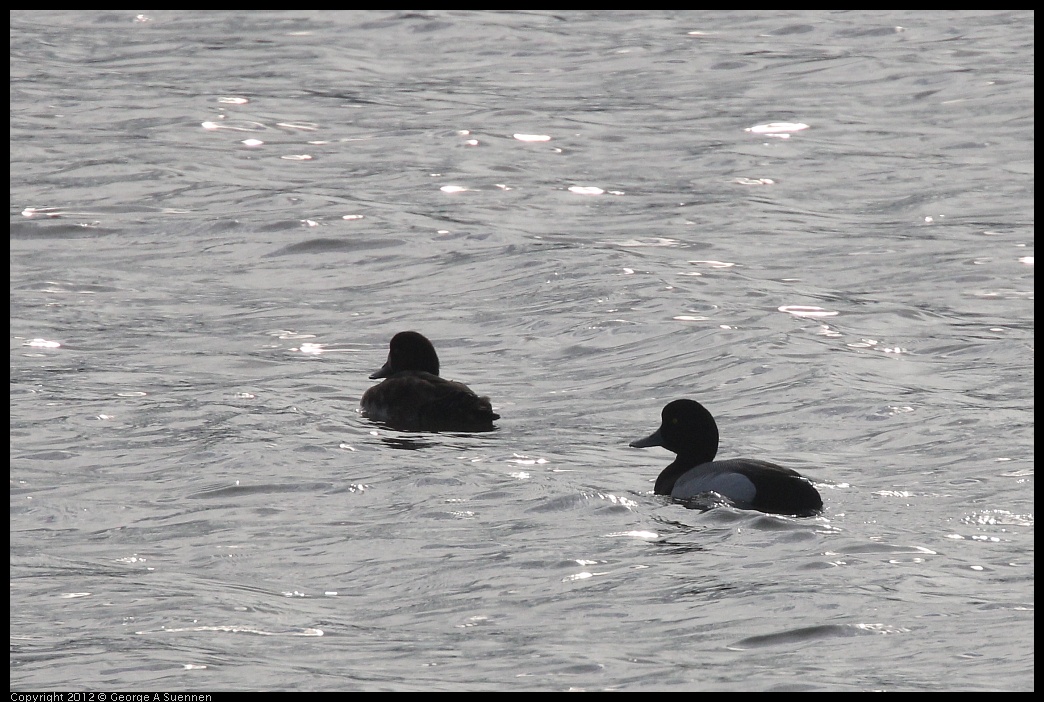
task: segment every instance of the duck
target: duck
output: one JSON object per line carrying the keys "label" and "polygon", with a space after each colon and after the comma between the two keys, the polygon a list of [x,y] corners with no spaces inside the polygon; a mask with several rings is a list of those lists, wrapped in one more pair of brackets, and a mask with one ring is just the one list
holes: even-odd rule
{"label": "duck", "polygon": [[361,399],[361,408],[367,417],[397,430],[406,431],[431,431],[470,432],[493,431],[493,421],[500,419],[500,415],[494,412],[488,397],[480,397],[463,383],[439,377],[440,366],[438,356],[430,340],[417,331],[403,331],[392,336],[387,360],[381,368],[370,375],[369,379],[384,379],[380,383],[366,390]]}
{"label": "duck", "polygon": [[718,493],[736,508],[760,511],[765,513],[806,517],[819,513],[823,507],[822,498],[810,480],[793,470],[763,460],[742,458],[737,459],[715,460],[719,442],[719,431],[712,414],[699,402],[689,399],[680,399],[668,403],[662,410],[660,427],[649,436],[631,442],[630,447],[641,448],[659,446],[677,454],[676,459],[658,475],[653,492],[683,502],[707,493]]}

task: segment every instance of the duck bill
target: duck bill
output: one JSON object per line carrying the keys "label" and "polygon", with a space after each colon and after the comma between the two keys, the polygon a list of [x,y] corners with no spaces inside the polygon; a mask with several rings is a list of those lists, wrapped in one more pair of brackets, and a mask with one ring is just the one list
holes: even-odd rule
{"label": "duck bill", "polygon": [[658,429],[653,433],[645,438],[633,441],[629,444],[631,447],[640,448],[655,446],[663,446],[663,439],[660,429]]}
{"label": "duck bill", "polygon": [[376,379],[385,378],[390,375],[389,361],[384,364],[381,368],[373,373],[368,377],[371,379]]}

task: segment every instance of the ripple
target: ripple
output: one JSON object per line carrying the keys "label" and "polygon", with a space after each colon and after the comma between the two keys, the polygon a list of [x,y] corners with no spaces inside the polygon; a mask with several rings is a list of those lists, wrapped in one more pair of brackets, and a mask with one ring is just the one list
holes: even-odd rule
{"label": "ripple", "polygon": [[533,458],[527,455],[515,454],[512,458],[505,460],[505,462],[520,465],[543,465],[548,464],[548,460],[543,458]]}
{"label": "ripple", "polygon": [[778,311],[787,313],[797,317],[806,318],[818,318],[836,316],[840,312],[827,310],[821,307],[813,306],[787,305],[779,307]]}
{"label": "ripple", "polygon": [[678,246],[680,242],[674,239],[659,237],[648,237],[646,238],[608,241],[603,243],[626,247],[669,247]]}
{"label": "ripple", "polygon": [[790,137],[792,133],[808,129],[809,125],[802,123],[780,122],[769,123],[757,125],[745,129],[745,132],[777,138],[786,139]]}
{"label": "ripple", "polygon": [[[145,630],[134,632],[140,635],[154,633],[216,632],[221,633],[243,633],[264,636],[294,636],[319,637],[324,635],[323,629],[309,628],[293,630],[271,631],[247,627],[224,625],[226,626],[203,626],[172,628],[164,628],[160,630],[150,631]],[[304,596],[300,593],[283,593],[287,596]]]}
{"label": "ripple", "polygon": [[700,267],[716,269],[721,269],[734,267],[737,264],[730,262],[726,262],[711,260],[691,260],[687,263]]}
{"label": "ripple", "polygon": [[569,192],[580,195],[591,196],[595,196],[605,194],[605,190],[596,186],[572,186],[568,188]]}
{"label": "ripple", "polygon": [[961,523],[965,524],[983,526],[992,526],[1001,525],[1030,527],[1034,526],[1034,518],[1032,514],[1017,514],[1004,510],[983,510],[985,511],[976,512],[961,519]]}
{"label": "ripple", "polygon": [[842,638],[870,634],[883,634],[906,633],[907,629],[879,623],[856,623],[858,624],[826,625],[800,628],[787,631],[748,637],[727,647],[733,650],[740,650],[770,646],[791,646],[798,643],[822,639]]}
{"label": "ripple", "polygon": [[634,531],[612,532],[605,535],[608,537],[624,537],[645,540],[655,540],[660,538],[659,534],[655,532],[635,530]]}
{"label": "ripple", "polygon": [[24,342],[22,346],[27,346],[37,348],[60,348],[61,344],[60,342],[38,338],[34,338],[34,339]]}
{"label": "ripple", "polygon": [[988,300],[995,299],[1007,300],[1020,299],[1031,299],[1035,296],[1033,291],[1023,291],[1007,289],[1002,289],[998,290],[986,290],[970,291],[968,294],[976,298]]}
{"label": "ripple", "polygon": [[263,131],[268,128],[262,123],[250,121],[230,120],[221,122],[207,121],[201,123],[202,128],[209,130],[218,130],[241,131],[252,132]]}
{"label": "ripple", "polygon": [[891,347],[882,345],[877,341],[873,339],[862,339],[859,341],[846,344],[848,348],[866,348],[892,354],[905,354],[910,352],[906,349],[898,346]]}

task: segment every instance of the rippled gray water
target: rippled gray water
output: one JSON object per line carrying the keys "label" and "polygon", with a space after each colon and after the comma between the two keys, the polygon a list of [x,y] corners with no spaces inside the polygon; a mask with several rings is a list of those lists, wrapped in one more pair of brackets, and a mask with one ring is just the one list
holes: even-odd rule
{"label": "rippled gray water", "polygon": [[[407,13],[389,12],[15,12],[11,16],[11,678],[17,690],[642,690],[1028,690],[1033,688],[1033,350],[1034,15],[1030,12]],[[729,509],[687,510],[650,493],[670,454],[626,445],[656,427],[662,405],[678,397],[698,398],[719,418],[722,456],[771,458],[814,478],[827,505],[822,517],[797,520]],[[436,342],[445,373],[490,396],[502,419],[490,435],[402,434],[374,426],[356,410],[393,333],[417,328]]]}

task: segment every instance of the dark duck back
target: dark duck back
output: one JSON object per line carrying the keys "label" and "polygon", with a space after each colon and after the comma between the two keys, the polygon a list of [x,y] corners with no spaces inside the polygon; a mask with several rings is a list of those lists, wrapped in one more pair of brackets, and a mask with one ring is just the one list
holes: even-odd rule
{"label": "dark duck back", "polygon": [[432,344],[427,338],[417,332],[407,331],[398,333],[392,338],[387,362],[377,371],[371,375],[371,379],[384,378],[382,382],[368,389],[362,396],[361,408],[369,418],[401,431],[450,431],[473,432],[494,430],[493,421],[501,417],[493,411],[489,398],[478,396],[465,384],[440,377],[438,357]]}

